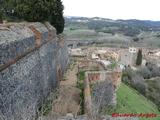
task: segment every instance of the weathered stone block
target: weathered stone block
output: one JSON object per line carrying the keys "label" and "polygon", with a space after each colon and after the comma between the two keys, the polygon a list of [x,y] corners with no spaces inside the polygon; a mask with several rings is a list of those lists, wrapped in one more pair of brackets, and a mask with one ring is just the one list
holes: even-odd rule
{"label": "weathered stone block", "polygon": [[56,30],[50,23],[46,22],[45,21],[45,25],[49,32],[49,40],[51,40],[57,36],[56,34]]}
{"label": "weathered stone block", "polygon": [[13,26],[10,26],[9,30],[0,30],[0,69],[4,68],[5,67],[11,63],[13,63],[22,56],[26,54],[35,48],[35,40],[33,32],[29,29],[23,26],[17,26],[11,25]]}
{"label": "weathered stone block", "polygon": [[31,30],[32,30],[36,37],[36,40],[40,43],[37,43],[38,45],[39,46],[47,42],[49,38],[49,32],[47,28],[46,29],[45,25],[38,22],[34,23],[32,23],[28,25]]}

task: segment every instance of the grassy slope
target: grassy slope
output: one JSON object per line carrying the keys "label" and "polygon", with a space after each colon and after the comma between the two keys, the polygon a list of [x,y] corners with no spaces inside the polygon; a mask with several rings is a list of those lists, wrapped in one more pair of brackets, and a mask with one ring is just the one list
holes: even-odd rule
{"label": "grassy slope", "polygon": [[[155,113],[160,114],[160,112],[158,112],[157,107],[153,103],[148,100],[143,96],[141,95],[135,90],[129,87],[122,83],[118,91],[117,92],[118,108],[117,106],[116,112],[119,113]],[[156,118],[155,120],[159,120],[160,118]]]}

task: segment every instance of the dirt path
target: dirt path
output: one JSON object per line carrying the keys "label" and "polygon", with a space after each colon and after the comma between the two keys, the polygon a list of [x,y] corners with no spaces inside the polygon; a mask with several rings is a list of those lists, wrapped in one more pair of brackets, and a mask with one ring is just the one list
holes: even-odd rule
{"label": "dirt path", "polygon": [[80,96],[81,90],[76,87],[77,82],[77,78],[78,68],[77,63],[76,63],[72,65],[71,68],[66,71],[65,76],[65,80],[60,82],[60,86],[59,95],[58,99],[56,103],[53,107],[53,112],[62,116],[64,116],[68,113],[72,113],[73,115],[77,115],[78,112],[80,108]]}
{"label": "dirt path", "polygon": [[75,88],[77,81],[77,77],[78,69],[77,62],[74,66],[73,64],[73,68],[69,69],[66,73],[65,76],[65,78],[66,76],[65,81],[61,81],[60,84],[60,86],[74,86]]}

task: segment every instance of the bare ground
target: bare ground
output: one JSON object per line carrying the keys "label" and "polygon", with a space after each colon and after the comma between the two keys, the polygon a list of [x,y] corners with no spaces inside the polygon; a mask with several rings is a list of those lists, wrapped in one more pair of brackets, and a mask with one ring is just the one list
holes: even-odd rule
{"label": "bare ground", "polygon": [[80,107],[80,94],[81,90],[76,87],[77,81],[77,73],[78,71],[77,64],[74,64],[72,67],[72,69],[68,69],[65,75],[65,80],[60,82],[60,91],[58,99],[56,103],[54,104],[53,109],[52,111],[57,114],[61,115],[62,116],[66,115],[68,113],[72,113],[73,115],[77,115],[79,111]]}
{"label": "bare ground", "polygon": [[77,78],[78,68],[77,64],[73,65],[73,68],[70,69],[69,68],[65,75],[66,79],[65,80],[60,82],[60,86],[76,86],[77,82]]}

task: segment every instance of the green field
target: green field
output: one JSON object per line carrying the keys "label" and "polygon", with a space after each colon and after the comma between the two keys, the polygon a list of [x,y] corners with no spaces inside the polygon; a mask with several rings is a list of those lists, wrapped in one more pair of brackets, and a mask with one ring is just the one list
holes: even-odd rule
{"label": "green field", "polygon": [[[118,104],[116,110],[117,113],[151,113],[160,114],[160,113],[157,108],[155,104],[154,104],[150,101],[145,98],[145,97],[141,95],[135,90],[122,83],[120,87],[117,92],[117,96]],[[157,118],[153,119],[149,118],[146,120],[160,120],[160,118]],[[143,119],[145,120],[147,118]]]}

